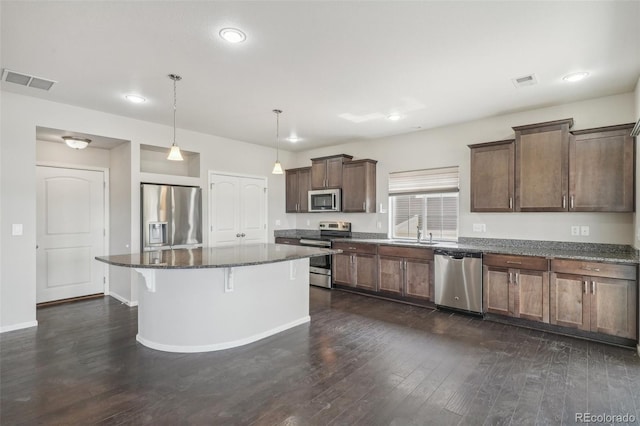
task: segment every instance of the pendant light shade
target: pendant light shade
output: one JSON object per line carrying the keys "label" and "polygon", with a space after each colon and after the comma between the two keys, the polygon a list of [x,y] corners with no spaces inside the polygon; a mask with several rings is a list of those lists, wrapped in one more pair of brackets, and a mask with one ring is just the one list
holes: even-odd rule
{"label": "pendant light shade", "polygon": [[174,74],[169,74],[169,78],[173,81],[173,92],[174,96],[173,111],[173,142],[169,153],[167,159],[173,161],[184,161],[179,147],[176,142],[176,82],[182,80],[181,76]]}
{"label": "pendant light shade", "polygon": [[281,163],[279,161],[279,116],[282,112],[282,110],[276,109],[272,110],[276,115],[276,161],[273,168],[272,173],[273,174],[283,174],[283,171]]}

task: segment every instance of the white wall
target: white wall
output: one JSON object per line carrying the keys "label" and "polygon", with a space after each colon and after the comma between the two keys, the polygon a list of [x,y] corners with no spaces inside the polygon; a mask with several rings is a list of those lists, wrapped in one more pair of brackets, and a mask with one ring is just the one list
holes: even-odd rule
{"label": "white wall", "polygon": [[[469,205],[469,180],[470,156],[468,144],[514,138],[513,126],[556,120],[570,117],[574,118],[574,130],[634,122],[634,93],[629,93],[602,98],[499,116],[398,136],[351,143],[307,151],[297,154],[296,167],[310,165],[310,158],[334,154],[350,154],[356,158],[370,158],[378,160],[377,169],[377,190],[378,214],[298,214],[297,228],[316,229],[319,220],[351,220],[354,232],[388,232],[388,213],[380,213],[380,204],[388,210],[388,173],[397,171],[459,165],[461,182],[460,193],[460,236],[476,237],[633,244],[633,213],[471,213]],[[589,225],[590,237],[570,236],[570,225]],[[485,223],[487,233],[476,233],[471,230],[474,223]]]}
{"label": "white wall", "polygon": [[36,143],[36,162],[43,163],[53,164],[61,166],[74,166],[104,168],[109,168],[110,160],[110,151],[106,149],[88,147],[81,150],[71,149],[63,143],[58,143],[38,140]]}
{"label": "white wall", "polygon": [[[636,192],[635,196],[636,202],[636,212],[634,215],[634,219],[635,227],[634,225],[635,235],[634,240],[635,242],[634,247],[640,250],[640,211],[639,213],[640,205],[640,184],[637,183],[640,178],[638,171],[640,164],[640,149],[638,149],[636,139]],[[636,86],[634,95],[635,99],[635,122],[640,122],[640,78],[639,76]]]}
{"label": "white wall", "polygon": [[[130,180],[131,192],[122,196],[129,199],[129,207],[121,200],[122,206],[129,211],[129,221],[122,219],[118,226],[129,227],[130,251],[137,252],[140,243],[139,220],[140,144],[169,146],[172,139],[172,126],[165,126],[6,92],[1,92],[1,107],[0,184],[2,194],[0,208],[0,247],[2,255],[0,262],[0,330],[33,325],[35,320],[35,190],[36,126],[60,129],[68,129],[78,132],[131,141],[130,162],[132,166]],[[201,174],[196,183],[206,189],[209,170],[222,171],[268,177],[269,190],[268,233],[272,241],[275,220],[280,220],[282,229],[295,227],[295,218],[285,214],[285,194],[284,175],[274,176],[271,171],[275,157],[275,149],[219,137],[177,129],[177,139],[182,149],[201,153]],[[124,253],[125,237],[120,236],[113,239],[112,253]],[[16,238],[10,235],[11,223],[23,223],[24,235]],[[285,168],[290,166],[292,155],[281,151],[280,158]],[[208,229],[208,216],[205,212],[203,226]],[[111,232],[127,232],[111,225]],[[131,301],[136,302],[136,293],[130,292]],[[202,203],[207,206],[207,190]],[[174,179],[163,175],[158,180]]]}

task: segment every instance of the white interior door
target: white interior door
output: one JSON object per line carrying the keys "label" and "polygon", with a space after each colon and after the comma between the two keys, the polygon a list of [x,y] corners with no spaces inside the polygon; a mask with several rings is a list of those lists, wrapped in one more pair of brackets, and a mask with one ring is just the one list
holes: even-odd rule
{"label": "white interior door", "polygon": [[37,166],[37,217],[36,228],[37,248],[36,295],[37,303],[95,294],[104,292],[104,267],[93,258],[104,254],[105,239],[104,198],[104,172],[96,171]]}
{"label": "white interior door", "polygon": [[212,246],[234,245],[245,243],[251,243],[266,242],[266,183],[264,178],[258,178],[216,174],[210,174],[210,193],[209,198],[211,222],[209,240]]}

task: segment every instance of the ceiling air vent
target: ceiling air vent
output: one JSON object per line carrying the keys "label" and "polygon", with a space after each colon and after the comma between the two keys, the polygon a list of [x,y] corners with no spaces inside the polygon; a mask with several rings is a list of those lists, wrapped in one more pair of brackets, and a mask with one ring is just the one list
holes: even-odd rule
{"label": "ceiling air vent", "polygon": [[55,81],[33,76],[28,74],[18,72],[6,69],[3,69],[2,80],[8,82],[30,87],[36,88],[44,90],[50,90],[52,86],[57,82]]}
{"label": "ceiling air vent", "polygon": [[528,75],[516,78],[513,78],[512,81],[515,87],[518,88],[526,86],[529,86],[537,84],[537,79],[535,74],[532,74]]}

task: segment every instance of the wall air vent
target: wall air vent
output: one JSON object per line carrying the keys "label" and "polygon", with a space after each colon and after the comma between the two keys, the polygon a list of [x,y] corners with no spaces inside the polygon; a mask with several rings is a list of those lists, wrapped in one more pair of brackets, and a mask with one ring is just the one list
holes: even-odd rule
{"label": "wall air vent", "polygon": [[636,123],[632,130],[630,135],[633,137],[636,137],[640,135],[640,118]]}
{"label": "wall air vent", "polygon": [[529,86],[537,84],[537,78],[535,74],[532,74],[528,75],[516,78],[513,78],[512,81],[515,87],[518,88],[526,86]]}
{"label": "wall air vent", "polygon": [[24,86],[36,88],[49,91],[53,85],[58,82],[55,81],[33,76],[28,74],[18,72],[6,69],[3,69],[2,80],[8,82],[18,84]]}

